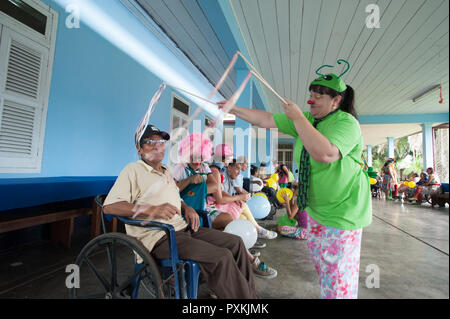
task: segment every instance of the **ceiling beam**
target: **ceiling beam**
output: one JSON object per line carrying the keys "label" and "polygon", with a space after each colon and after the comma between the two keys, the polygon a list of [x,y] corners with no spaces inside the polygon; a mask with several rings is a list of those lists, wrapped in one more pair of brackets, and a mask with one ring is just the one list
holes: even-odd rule
{"label": "ceiling beam", "polygon": [[386,124],[409,123],[449,123],[449,113],[429,113],[427,114],[397,114],[375,115],[362,115],[358,116],[360,124]]}

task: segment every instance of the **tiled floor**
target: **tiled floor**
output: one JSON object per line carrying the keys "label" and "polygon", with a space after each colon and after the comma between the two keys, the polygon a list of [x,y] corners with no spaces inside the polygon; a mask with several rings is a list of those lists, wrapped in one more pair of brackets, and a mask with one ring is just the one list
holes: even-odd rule
{"label": "tiled floor", "polygon": [[[449,298],[449,207],[432,209],[428,204],[417,206],[399,202],[386,202],[377,199],[373,201],[373,223],[363,231],[360,272],[359,298],[371,299],[398,298]],[[65,298],[69,296],[65,281],[68,274],[65,270],[66,265],[74,262],[76,256],[89,238],[81,230],[71,250],[53,246],[45,241],[35,242],[0,253],[0,298]],[[317,299],[320,294],[317,275],[313,267],[305,241],[279,237],[273,240],[267,240],[267,247],[261,250],[261,259],[278,270],[278,277],[268,280],[256,278],[257,291],[261,298],[284,298],[288,299],[307,298]],[[379,270],[379,288],[368,288],[365,281],[370,279],[374,268]],[[260,222],[264,227],[275,229],[276,220]],[[209,298],[204,286],[200,291],[199,298]],[[278,211],[277,216],[281,215],[284,211]]]}

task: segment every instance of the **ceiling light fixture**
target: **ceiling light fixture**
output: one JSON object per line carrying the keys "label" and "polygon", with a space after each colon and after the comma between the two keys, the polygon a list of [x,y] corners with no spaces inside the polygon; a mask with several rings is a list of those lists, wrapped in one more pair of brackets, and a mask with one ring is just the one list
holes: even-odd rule
{"label": "ceiling light fixture", "polygon": [[440,88],[440,84],[436,85],[435,85],[429,88],[412,98],[412,101],[415,102],[419,101],[420,100],[424,97],[431,93]]}

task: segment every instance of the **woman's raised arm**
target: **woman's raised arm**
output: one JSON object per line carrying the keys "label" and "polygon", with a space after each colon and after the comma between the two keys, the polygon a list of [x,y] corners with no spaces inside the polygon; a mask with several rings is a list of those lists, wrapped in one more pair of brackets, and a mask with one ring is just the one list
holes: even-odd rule
{"label": "woman's raised arm", "polygon": [[[262,110],[251,109],[243,107],[235,106],[229,113],[234,115],[239,118],[251,124],[259,127],[268,129],[273,128],[277,128],[273,118],[273,114],[269,112]],[[217,103],[219,107],[219,109],[223,109],[224,106],[227,101],[222,101]]]}

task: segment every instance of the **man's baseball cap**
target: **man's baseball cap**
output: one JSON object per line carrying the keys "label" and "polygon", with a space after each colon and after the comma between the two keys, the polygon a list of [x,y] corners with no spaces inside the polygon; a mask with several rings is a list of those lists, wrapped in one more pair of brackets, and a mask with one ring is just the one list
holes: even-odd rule
{"label": "man's baseball cap", "polygon": [[167,132],[161,131],[155,126],[151,125],[147,125],[147,126],[139,142],[141,147],[142,147],[142,140],[154,134],[156,134],[160,135],[163,139],[168,140],[170,139],[170,135]]}

